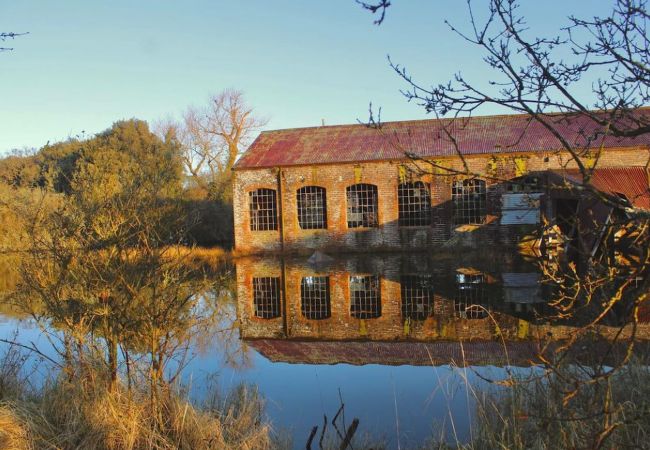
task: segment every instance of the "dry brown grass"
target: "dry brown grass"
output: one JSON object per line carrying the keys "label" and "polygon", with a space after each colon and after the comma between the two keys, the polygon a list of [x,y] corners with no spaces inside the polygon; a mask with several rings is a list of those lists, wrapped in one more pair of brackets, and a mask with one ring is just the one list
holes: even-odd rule
{"label": "dry brown grass", "polygon": [[216,270],[231,258],[230,252],[229,252],[220,247],[210,247],[212,248],[180,246],[170,246],[165,249],[165,254],[170,258],[174,258],[183,261],[183,263],[193,268],[204,268],[212,270]]}
{"label": "dry brown grass", "polygon": [[[216,271],[231,259],[231,253],[220,247],[195,247],[179,245],[169,245],[158,249],[160,255],[165,262],[180,264],[189,269],[200,270]],[[137,248],[132,248],[126,252],[128,258],[136,259],[143,253]],[[99,251],[98,253],[102,258],[106,255],[105,251]]]}
{"label": "dry brown grass", "polygon": [[174,390],[163,390],[153,403],[146,389],[127,390],[123,385],[113,389],[93,376],[74,381],[60,380],[42,389],[37,395],[23,396],[4,402],[0,407],[0,449],[95,449],[118,450],[222,449],[263,450],[273,448],[270,426],[261,419],[262,403],[255,391],[243,387],[236,390],[229,399],[216,403],[212,407],[198,408]]}
{"label": "dry brown grass", "polygon": [[[541,378],[510,379],[511,385],[498,390],[473,391],[471,395],[475,404],[473,415],[473,435],[469,442],[460,442],[452,436],[436,435],[421,449],[432,450],[460,450],[509,449],[513,450],[650,448],[650,368],[646,362],[635,361],[620,368],[609,377],[592,384],[586,384],[590,377],[585,375],[587,367],[574,365],[564,367],[560,373],[553,373]],[[566,402],[565,394],[575,387],[577,382],[583,384],[577,395]]]}
{"label": "dry brown grass", "polygon": [[28,430],[21,420],[17,418],[10,406],[0,406],[0,448],[7,450],[27,450],[32,448],[30,436],[28,434]]}

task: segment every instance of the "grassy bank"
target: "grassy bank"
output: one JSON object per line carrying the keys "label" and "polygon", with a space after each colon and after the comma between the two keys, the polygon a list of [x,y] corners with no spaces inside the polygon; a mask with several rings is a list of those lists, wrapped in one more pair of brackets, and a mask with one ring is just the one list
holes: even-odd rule
{"label": "grassy bank", "polygon": [[0,375],[0,448],[5,449],[162,449],[264,449],[283,447],[279,442],[273,440],[270,427],[262,416],[263,403],[255,388],[240,386],[224,398],[215,395],[200,405],[192,404],[180,390],[171,388],[160,391],[154,399],[147,387],[119,385],[113,388],[101,377],[100,372],[90,369],[75,373],[74,379],[62,375],[36,390],[27,388],[26,380],[20,380],[20,371],[16,370],[21,361],[19,357],[9,355],[4,358]]}
{"label": "grassy bank", "polygon": [[[253,386],[239,386],[224,398],[214,394],[200,404],[191,403],[181,389],[163,389],[154,400],[146,387],[118,385],[115,389],[94,370],[75,370],[74,380],[62,375],[38,389],[29,389],[26,380],[20,378],[22,359],[18,353],[9,352],[0,363],[0,448],[5,449],[214,449],[274,449],[291,447],[288,437],[279,438],[265,419],[263,401]],[[467,450],[502,449],[647,448],[650,444],[650,367],[636,362],[620,368],[615,375],[596,381],[585,367],[572,366],[563,372],[533,380],[510,380],[497,391],[485,392],[471,390],[476,400],[472,438],[469,442],[457,442],[433,431],[431,440],[420,449],[462,449]],[[380,449],[388,447],[364,433],[362,425],[352,441],[355,449]],[[322,448],[339,449],[342,441],[329,429]],[[585,382],[577,391],[575,381],[579,377]],[[295,436],[300,445],[308,437]],[[312,448],[318,448],[318,434]]]}
{"label": "grassy bank", "polygon": [[511,378],[502,383],[506,385],[495,393],[473,391],[476,401],[475,417],[471,441],[464,443],[451,441],[443,436],[431,440],[424,448],[429,450],[454,449],[472,450],[495,449],[595,449],[650,448],[650,368],[647,364],[636,361],[619,368],[611,374],[603,372],[596,374],[591,367],[572,365],[538,378],[522,380]]}

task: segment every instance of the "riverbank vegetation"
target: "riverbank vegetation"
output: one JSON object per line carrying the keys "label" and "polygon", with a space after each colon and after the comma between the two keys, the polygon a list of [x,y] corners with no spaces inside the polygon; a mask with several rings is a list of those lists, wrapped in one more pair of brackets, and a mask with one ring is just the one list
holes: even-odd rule
{"label": "riverbank vegetation", "polygon": [[[156,449],[177,448],[276,448],[282,445],[274,436],[255,388],[239,387],[222,399],[214,397],[201,404],[190,401],[180,378],[192,341],[218,323],[224,302],[233,295],[220,271],[230,270],[222,250],[187,250],[188,246],[229,246],[232,242],[232,209],[230,193],[230,169],[253,132],[263,124],[234,90],[212,97],[206,107],[188,109],[181,120],[158,124],[153,132],[148,123],[135,119],[119,121],[98,135],[77,137],[0,159],[0,290],[3,300],[29,318],[46,334],[55,354],[47,354],[34,347],[24,348],[53,374],[36,386],[27,376],[26,358],[10,344],[0,365],[0,448],[43,448]],[[646,212],[633,208],[621,197],[604,198],[611,209],[596,250],[577,249],[578,256],[540,259],[539,266],[554,297],[545,320],[580,319],[573,339],[554,345],[541,336],[537,378],[499,380],[495,392],[473,392],[475,425],[468,443],[434,433],[430,448],[637,448],[647,446],[650,423],[650,378],[646,359],[639,359],[633,338],[624,343],[620,357],[610,358],[614,348],[589,339],[602,323],[616,326],[634,337],[635,327],[647,311],[650,277],[650,226]],[[429,112],[465,116],[481,105],[505,106],[552,127],[550,120],[558,110],[594,121],[613,138],[648,133],[648,122],[639,122],[631,112],[648,103],[648,67],[648,46],[646,2],[619,0],[611,17],[582,20],[572,18],[568,36],[526,41],[526,28],[514,2],[492,0],[486,24],[477,23],[471,14],[469,42],[486,52],[487,67],[497,72],[498,96],[484,94],[459,75],[452,83],[438,84],[430,91],[420,88],[401,66],[392,66],[407,84],[409,99],[421,102]],[[578,102],[568,91],[589,69],[605,65],[610,75],[595,84],[594,101]],[[583,173],[585,190],[599,158],[569,142],[563,144]],[[571,45],[579,66],[551,59],[556,47]],[[383,17],[390,1],[364,6]],[[573,38],[585,32],[596,40],[575,44]],[[586,139],[587,147],[605,136],[598,133]],[[453,176],[480,177],[487,174],[466,171]],[[609,112],[605,122],[592,109]],[[577,220],[571,220],[572,234],[576,234]]]}
{"label": "riverbank vegetation", "polygon": [[9,345],[0,382],[0,447],[9,448],[271,448],[271,435],[261,401],[254,388],[239,387],[222,399],[214,398],[201,405],[192,405],[181,386],[180,374],[190,358],[190,345],[215,329],[232,294],[226,276],[230,269],[224,249],[190,249],[187,244],[214,243],[219,239],[196,232],[200,223],[230,237],[228,215],[205,218],[217,210],[197,208],[202,202],[219,203],[219,199],[197,198],[196,190],[183,176],[182,147],[171,129],[162,137],[151,132],[145,121],[129,120],[115,123],[110,129],[95,136],[79,138],[47,146],[33,154],[9,157],[0,162],[0,227],[3,279],[3,302],[23,317],[28,317],[48,339],[50,353],[34,346],[21,348],[54,375],[41,377],[43,385],[33,386],[25,375],[24,356],[11,356],[15,345],[5,341],[3,347]]}
{"label": "riverbank vegetation", "polygon": [[[224,396],[215,388],[200,402],[189,400],[186,389],[176,384],[161,392],[154,407],[146,383],[112,385],[101,369],[89,365],[72,380],[61,374],[36,387],[26,377],[27,358],[15,347],[6,347],[7,351],[0,355],[0,448],[21,450],[42,448],[151,449],[222,449],[291,449],[291,438],[273,429],[264,414],[264,401],[253,386],[239,386]],[[476,390],[468,385],[474,407],[472,432],[468,441],[459,441],[456,437],[442,434],[439,428],[432,426],[432,439],[420,448],[426,450],[454,448],[468,450],[501,448],[514,449],[589,448],[596,442],[596,448],[644,448],[650,428],[650,368],[641,360],[634,360],[611,377],[599,378],[567,402],[563,395],[573,388],[569,380],[578,377],[585,379],[593,375],[586,366],[568,365],[563,373],[547,377],[507,378],[498,389]],[[362,423],[352,441],[355,449],[389,449],[382,441],[365,435]],[[322,442],[325,449],[340,448],[342,440],[330,424]],[[314,435],[312,448],[320,448],[321,437],[320,431]],[[339,434],[347,434],[344,426]]]}
{"label": "riverbank vegetation", "polygon": [[78,369],[75,377],[69,377],[62,372],[56,377],[46,380],[42,386],[33,388],[25,377],[24,358],[16,348],[10,346],[0,361],[0,448],[16,450],[48,448],[65,449],[81,448],[94,449],[265,449],[278,448],[280,441],[274,441],[272,430],[263,416],[263,402],[254,387],[240,385],[222,398],[217,389],[198,405],[189,400],[185,390],[177,385],[169,386],[158,394],[154,403],[147,383],[135,383],[129,386],[123,383],[113,384],[101,368],[90,365]]}
{"label": "riverbank vegetation", "polygon": [[24,215],[19,217],[14,213],[30,205],[32,212],[45,210],[53,202],[89,201],[98,202],[107,201],[119,192],[126,195],[129,191],[156,188],[157,207],[164,206],[174,217],[173,226],[181,228],[182,244],[229,249],[233,244],[231,170],[236,160],[265,121],[256,116],[240,91],[226,90],[209,98],[206,107],[189,107],[179,120],[167,119],[151,127],[146,122],[135,119],[118,121],[104,131],[93,136],[83,134],[71,137],[64,142],[49,143],[39,149],[16,150],[0,160],[0,250],[17,249],[17,240],[32,220]]}

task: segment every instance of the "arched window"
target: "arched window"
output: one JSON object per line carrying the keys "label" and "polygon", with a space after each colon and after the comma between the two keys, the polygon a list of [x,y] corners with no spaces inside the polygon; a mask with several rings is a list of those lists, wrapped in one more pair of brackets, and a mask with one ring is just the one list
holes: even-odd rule
{"label": "arched window", "polygon": [[400,280],[401,288],[401,310],[403,319],[408,319],[421,321],[433,316],[434,295],[431,276],[421,275],[402,275]]}
{"label": "arched window", "polygon": [[308,276],[301,279],[301,311],[303,316],[308,319],[319,320],[326,319],[331,316],[330,291],[329,284],[329,276]]}
{"label": "arched window", "polygon": [[452,187],[452,199],[454,207],[454,223],[458,225],[463,224],[480,224],[485,221],[486,211],[486,186],[485,181],[476,179],[466,179],[468,180],[455,181]]}
{"label": "arched window", "polygon": [[351,303],[350,312],[352,317],[360,319],[367,319],[381,317],[381,309],[380,286],[379,277],[375,275],[369,276],[350,276],[350,295]]}
{"label": "arched window", "polygon": [[327,229],[326,188],[315,186],[306,186],[297,190],[297,199],[298,221],[301,229]]}
{"label": "arched window", "polygon": [[277,206],[276,191],[272,189],[261,188],[256,190],[249,192],[250,218],[250,227],[252,231],[278,230]]}
{"label": "arched window", "polygon": [[376,227],[378,224],[378,201],[377,186],[370,184],[356,184],[346,188],[347,206],[347,218],[348,228],[369,227]]}
{"label": "arched window", "polygon": [[253,295],[254,315],[259,318],[270,319],[280,317],[281,313],[280,298],[280,288],[279,277],[260,277],[258,278],[253,278]]}
{"label": "arched window", "polygon": [[429,188],[426,184],[420,181],[403,183],[398,185],[398,200],[399,226],[427,226],[431,224],[431,198]]}

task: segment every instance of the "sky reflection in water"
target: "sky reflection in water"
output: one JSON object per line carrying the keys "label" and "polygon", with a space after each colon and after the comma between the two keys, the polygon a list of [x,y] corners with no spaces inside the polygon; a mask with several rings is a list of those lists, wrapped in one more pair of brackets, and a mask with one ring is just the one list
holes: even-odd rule
{"label": "sky reflection in water", "polygon": [[[521,304],[513,301],[513,291],[503,284],[513,272],[532,274],[533,269],[514,261],[452,261],[441,262],[412,255],[339,258],[328,265],[315,267],[303,259],[240,261],[237,266],[237,304],[227,303],[219,329],[228,329],[238,313],[240,329],[247,340],[239,340],[239,333],[224,346],[218,332],[207,345],[192,349],[195,355],[184,370],[184,382],[189,384],[192,397],[200,401],[215,382],[223,393],[242,383],[255,384],[266,399],[268,413],[276,430],[287,430],[293,435],[296,448],[303,447],[313,426],[322,426],[324,414],[331,421],[340,406],[339,394],[345,404],[345,418],[348,425],[354,417],[361,419],[358,434],[367,433],[388,443],[389,447],[412,446],[443,433],[448,441],[469,439],[474,390],[495,389],[480,378],[502,379],[507,377],[506,360],[497,354],[485,355],[492,347],[481,347],[472,355],[472,345],[485,342],[481,333],[472,335],[472,328],[490,330],[489,318],[470,319],[459,310],[458,300],[467,299],[467,278],[476,279],[482,273],[481,300],[490,310],[500,311],[509,321],[504,328],[516,326],[522,319],[502,313],[510,311],[521,317],[532,314],[535,302],[539,302],[539,286],[520,286],[523,295],[514,295]],[[255,321],[249,317],[253,300],[250,282],[256,275],[268,275],[280,269],[287,297],[283,310],[287,317],[267,321],[285,322],[283,334],[274,324],[265,329],[266,320]],[[424,321],[411,321],[406,328],[400,313],[399,283],[403,274],[433,274],[434,310]],[[349,317],[349,295],[343,295],[348,288],[337,285],[340,280],[367,274],[377,275],[381,281],[382,316],[376,319],[365,319],[363,326],[354,325],[363,320]],[[323,322],[300,319],[299,298],[288,298],[299,291],[301,278],[324,274],[332,276],[332,316]],[[18,328],[18,342],[33,343],[46,354],[54,355],[48,342],[30,321],[0,318],[0,338],[11,339]],[[456,346],[454,361],[443,359],[449,348],[437,344]],[[468,352],[468,367],[462,367],[460,340]],[[531,368],[513,367],[513,372],[522,375],[529,373]],[[32,376],[43,378],[48,371],[40,370]],[[449,302],[447,309],[438,307],[437,302]],[[434,364],[423,360],[422,354],[428,354]],[[336,327],[343,327],[346,331],[336,334]]]}

